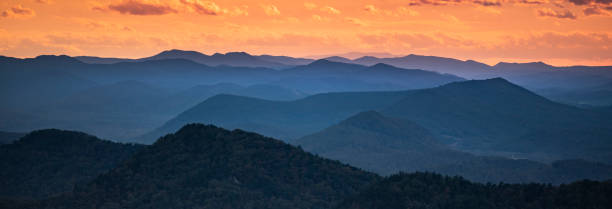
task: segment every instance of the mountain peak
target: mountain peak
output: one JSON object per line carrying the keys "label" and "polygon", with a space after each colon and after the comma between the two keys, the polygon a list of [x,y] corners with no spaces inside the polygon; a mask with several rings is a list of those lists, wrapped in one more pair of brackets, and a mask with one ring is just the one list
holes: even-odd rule
{"label": "mountain peak", "polygon": [[326,60],[334,62],[350,63],[353,61],[349,59],[344,57],[336,56],[330,56],[332,57],[323,58],[323,60]]}
{"label": "mountain peak", "polygon": [[175,49],[173,49],[169,50],[163,51],[156,55],[154,56],[193,56],[195,55],[200,56],[205,55],[201,53],[196,51],[191,51]]}
{"label": "mountain peak", "polygon": [[[94,199],[103,202],[115,202],[119,208],[126,208],[128,204],[139,203],[150,205],[181,205],[188,208],[198,207],[203,208],[243,208],[245,204],[259,208],[294,208],[301,209],[311,208],[316,205],[322,208],[330,208],[348,195],[354,193],[377,178],[374,174],[368,173],[331,160],[320,158],[283,142],[254,133],[238,130],[231,131],[210,125],[192,124],[185,126],[175,133],[162,137],[158,141],[118,167],[94,180],[89,184],[81,188],[70,202],[86,201],[84,208],[92,208],[96,204],[87,200]],[[164,185],[162,189],[148,189],[152,185]],[[164,179],[171,179],[172,184],[160,183]],[[119,192],[124,195],[111,195]]]}
{"label": "mountain peak", "polygon": [[63,64],[67,63],[72,64],[81,64],[82,62],[77,59],[74,58],[66,55],[41,55],[29,60],[35,61],[40,63],[51,64],[59,64],[59,63]]}
{"label": "mountain peak", "polygon": [[378,63],[376,64],[371,66],[368,68],[377,69],[397,69],[396,67],[388,64],[382,63]]}
{"label": "mountain peak", "polygon": [[337,63],[326,59],[320,59],[315,61],[314,61],[307,65],[308,66],[323,66],[328,65],[333,63]]}

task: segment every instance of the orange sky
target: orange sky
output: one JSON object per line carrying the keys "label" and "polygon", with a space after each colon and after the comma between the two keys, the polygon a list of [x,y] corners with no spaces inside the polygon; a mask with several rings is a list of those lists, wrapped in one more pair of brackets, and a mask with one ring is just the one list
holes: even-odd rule
{"label": "orange sky", "polygon": [[168,49],[194,50],[209,54],[216,52],[245,51],[254,54],[305,56],[353,52],[383,52],[399,55],[413,54],[432,55],[476,60],[491,64],[501,61],[542,61],[557,65],[612,65],[612,0],[479,0],[475,1],[457,0],[363,0],[305,1],[237,0],[233,1],[215,0],[109,0],[105,1],[45,0],[1,0],[0,5],[0,55],[19,57],[31,57],[41,54],[87,55],[109,57],[126,57],[133,58],[149,56]]}

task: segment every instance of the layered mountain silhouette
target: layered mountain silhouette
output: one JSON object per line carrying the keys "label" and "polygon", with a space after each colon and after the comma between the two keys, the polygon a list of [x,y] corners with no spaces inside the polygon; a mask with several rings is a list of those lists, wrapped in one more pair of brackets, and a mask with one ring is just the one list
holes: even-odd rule
{"label": "layered mountain silhouette", "polygon": [[140,145],[123,144],[102,140],[83,133],[50,129],[31,132],[20,139],[10,144],[0,145],[0,165],[2,169],[0,173],[0,199],[6,198],[27,199],[37,199],[50,197],[65,192],[70,192],[76,184],[85,183],[116,166],[122,161],[130,157],[144,147]]}
{"label": "layered mountain silhouette", "polygon": [[230,131],[211,126],[192,124],[184,127],[176,133],[160,138],[155,144],[151,145],[110,171],[96,178],[89,183],[77,186],[73,193],[34,204],[34,208],[218,208],[331,208],[345,197],[356,193],[367,185],[378,179],[376,175],[362,171],[335,161],[320,158],[277,140],[256,134],[238,130]]}
{"label": "layered mountain silhouette", "polygon": [[415,208],[466,209],[491,209],[495,208],[518,209],[546,209],[569,208],[605,208],[612,207],[612,203],[606,195],[612,190],[612,181],[603,182],[581,181],[557,187],[543,184],[485,184],[473,183],[459,177],[448,177],[430,173],[418,173],[410,174],[402,173],[391,176],[368,188],[359,194],[347,199],[336,208],[341,209],[356,209],[375,208],[396,209]]}
{"label": "layered mountain silhouette", "polygon": [[293,101],[273,101],[247,97],[223,94],[212,97],[189,109],[170,120],[158,129],[139,138],[139,142],[150,143],[158,137],[175,131],[186,124],[193,123],[199,123],[214,124],[231,129],[236,128],[257,132],[266,135],[287,140],[296,139],[300,137],[323,129],[350,116],[363,111],[382,108],[390,105],[405,97],[407,92],[376,92],[334,93],[320,94]]}
{"label": "layered mountain silhouette", "polygon": [[344,93],[335,93],[316,95],[290,102],[277,102],[251,98],[226,95],[213,97],[184,112],[144,138],[150,140],[156,137],[176,130],[186,123],[196,122],[211,123],[230,128],[241,128],[290,141],[326,128],[362,111],[377,110],[384,115],[411,121],[427,129],[444,143],[457,149],[475,152],[479,150],[492,150],[491,154],[534,159],[549,162],[556,159],[586,158],[593,161],[609,162],[611,146],[609,139],[612,133],[609,115],[601,111],[582,109],[553,102],[500,78],[496,79],[458,82],[431,89],[392,92]]}
{"label": "layered mountain silhouette", "polygon": [[[295,67],[281,71],[265,68],[219,66],[212,67],[184,59],[166,59],[137,62],[124,62],[113,64],[87,64],[66,56],[41,56],[36,58],[28,59],[4,58],[1,65],[0,76],[3,80],[0,92],[0,118],[0,129],[8,131],[21,132],[47,128],[58,128],[84,131],[110,139],[123,140],[139,135],[161,125],[170,118],[209,97],[221,93],[232,94],[276,100],[288,100],[297,99],[309,94],[326,92],[343,91],[398,90],[432,87],[463,79],[453,76],[418,70],[407,70],[386,66],[368,67],[350,64],[321,61],[308,66]],[[214,86],[227,84],[236,85],[242,87],[220,90]]]}
{"label": "layered mountain silhouette", "polygon": [[314,60],[302,58],[296,58],[285,56],[280,56],[264,55],[256,56],[243,52],[216,53],[212,55],[208,55],[198,52],[173,49],[174,50],[167,50],[153,56],[137,59],[105,58],[86,56],[79,56],[75,58],[83,62],[93,64],[113,64],[121,62],[139,62],[153,60],[180,59],[184,59],[211,66],[217,66],[221,65],[247,67],[262,67],[278,69],[288,68],[288,67],[308,64]]}
{"label": "layered mountain silhouette", "polygon": [[520,183],[535,182],[559,184],[583,179],[604,180],[612,178],[612,166],[578,160],[570,160],[554,162],[550,165],[526,160],[518,160],[496,157],[477,156],[452,149],[440,142],[426,129],[414,123],[404,120],[386,117],[377,112],[369,111],[357,114],[320,132],[304,137],[293,142],[307,151],[312,152],[324,157],[341,161],[357,167],[384,175],[389,175],[401,172],[430,171],[452,176],[459,175],[472,181],[483,182],[493,182]]}
{"label": "layered mountain silhouette", "polygon": [[488,71],[490,71],[491,67],[485,64],[470,60],[466,61],[457,60],[456,59],[432,56],[424,56],[411,54],[403,57],[383,58],[379,58],[371,56],[366,56],[353,60],[337,57],[330,58],[336,61],[341,62],[351,63],[365,65],[374,65],[379,63],[383,63],[403,68],[412,69],[423,69],[443,73],[452,74],[468,78],[484,78],[492,76]]}
{"label": "layered mountain silhouette", "polygon": [[501,79],[492,79],[488,80],[464,82],[450,84],[437,88],[418,91],[393,105],[381,111],[383,114],[410,120],[417,123],[430,130],[448,143],[464,149],[487,149],[500,150],[521,153],[542,153],[558,155],[554,158],[572,158],[588,156],[592,160],[607,162],[610,156],[604,151],[612,148],[609,139],[612,133],[609,125],[611,121],[609,115],[601,112],[573,107],[552,102],[525,89]]}

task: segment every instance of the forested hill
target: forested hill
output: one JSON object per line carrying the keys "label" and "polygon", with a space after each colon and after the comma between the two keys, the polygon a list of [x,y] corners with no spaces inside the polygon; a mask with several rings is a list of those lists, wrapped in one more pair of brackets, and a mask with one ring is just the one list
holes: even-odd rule
{"label": "forested hill", "polygon": [[482,184],[469,182],[460,177],[447,177],[431,173],[418,173],[408,174],[402,173],[389,177],[365,190],[358,195],[349,198],[338,206],[337,209],[468,209],[597,209],[612,208],[612,200],[610,196],[612,192],[612,181],[598,182],[585,180],[557,187],[543,184]]}
{"label": "forested hill", "polygon": [[43,202],[35,208],[173,208],[325,208],[331,208],[347,196],[354,194],[379,178],[374,174],[362,171],[335,161],[320,158],[278,140],[239,130],[230,131],[213,126],[195,125],[186,125],[177,132],[161,138],[155,143],[116,168],[85,185],[79,186],[75,189],[74,194]]}
{"label": "forested hill", "polygon": [[65,131],[50,129],[32,132],[11,144],[0,145],[0,183],[0,198],[19,198],[23,199],[44,198],[71,191],[76,183],[87,183],[99,175],[111,169],[144,147],[143,145],[122,144],[104,140],[79,132]]}

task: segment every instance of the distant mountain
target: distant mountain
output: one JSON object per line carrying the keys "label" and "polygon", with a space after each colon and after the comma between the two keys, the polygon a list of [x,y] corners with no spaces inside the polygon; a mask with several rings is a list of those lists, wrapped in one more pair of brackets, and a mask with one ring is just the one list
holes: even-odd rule
{"label": "distant mountain", "polygon": [[255,131],[264,135],[275,137],[285,140],[295,139],[320,130],[359,112],[386,107],[398,101],[404,97],[407,92],[365,92],[361,93],[336,93],[320,94],[293,101],[274,101],[231,95],[216,95],[183,112],[152,132],[140,137],[138,141],[145,143],[150,143],[158,137],[175,131],[186,124],[193,123],[202,123],[215,124],[229,129],[238,128],[245,130]]}
{"label": "distant mountain", "polygon": [[261,59],[257,57],[244,52],[232,52],[224,54],[218,53],[209,56],[195,51],[169,50],[168,51],[164,51],[154,56],[140,59],[141,61],[152,60],[177,59],[184,59],[191,60],[195,62],[211,66],[226,65],[230,66],[253,67],[263,67],[279,69],[280,68],[286,68],[286,65],[274,62],[268,61],[272,58],[267,56],[268,60]]}
{"label": "distant mountain", "polygon": [[330,208],[340,202],[343,198],[356,193],[370,183],[378,179],[375,175],[333,161],[320,158],[277,140],[238,130],[230,131],[211,126],[193,124],[184,127],[176,133],[164,137],[109,172],[98,177],[89,183],[77,186],[72,194],[44,201],[34,208],[195,208]]}
{"label": "distant mountain", "polygon": [[347,52],[349,53],[329,54],[319,55],[315,55],[307,56],[307,58],[318,59],[323,59],[327,57],[344,57],[350,59],[355,59],[366,56],[371,56],[383,58],[395,57],[399,57],[396,55],[384,52]]}
{"label": "distant mountain", "polygon": [[123,62],[136,62],[139,61],[135,59],[119,58],[109,58],[90,56],[76,56],[72,58],[74,58],[84,63],[93,64],[113,64]]}
{"label": "distant mountain", "polygon": [[434,87],[455,81],[461,81],[465,79],[453,75],[443,74],[427,71],[411,69],[403,69],[384,64],[378,64],[369,67],[355,64],[350,64],[322,59],[303,66],[299,66],[281,71],[285,79],[274,83],[296,89],[302,89],[310,93],[320,93],[332,91],[367,91],[402,90]]}
{"label": "distant mountain", "polygon": [[77,60],[66,56],[40,56],[35,58],[24,59],[4,58],[0,65],[0,108],[5,109],[17,109],[35,106],[34,104],[44,103],[96,85],[97,83],[88,79],[62,70],[66,68],[79,68],[86,65]]}
{"label": "distant mountain", "polygon": [[306,65],[314,61],[313,59],[303,58],[298,58],[286,56],[282,56],[264,55],[258,55],[260,56],[255,56],[262,60],[274,63],[279,63],[288,66],[293,66]]}
{"label": "distant mountain", "polygon": [[[461,149],[474,149],[495,150],[519,153],[538,153],[548,155],[554,159],[580,158],[587,157],[591,160],[611,163],[612,145],[608,139],[612,137],[612,120],[610,116],[601,112],[577,108],[552,102],[527,90],[500,78],[478,81],[458,82],[435,88],[418,91],[381,111],[385,115],[411,120],[423,126],[442,138],[449,144],[453,144]],[[542,160],[544,156],[537,157]]]}
{"label": "distant mountain", "polygon": [[4,132],[0,131],[0,144],[5,144],[12,143],[12,142],[17,140],[26,134],[22,133],[8,132]]}
{"label": "distant mountain", "polygon": [[371,66],[380,63],[387,64],[402,68],[413,69],[419,69],[433,71],[443,73],[456,75],[467,78],[484,78],[491,77],[489,71],[491,71],[491,66],[471,60],[465,61],[450,58],[416,55],[412,54],[402,57],[382,58],[367,56],[352,60],[345,60],[345,62]]}
{"label": "distant mountain", "polygon": [[407,208],[420,209],[428,208],[451,209],[491,209],[495,208],[514,209],[601,208],[612,208],[612,201],[608,198],[612,191],[612,182],[581,181],[557,187],[543,184],[482,184],[469,182],[460,177],[445,177],[437,174],[427,173],[421,173],[407,174],[403,173],[391,176],[370,187],[359,194],[349,198],[340,204],[336,209],[363,209],[370,208],[403,209]]}
{"label": "distant mountain", "polygon": [[42,130],[32,132],[11,144],[0,145],[0,164],[2,168],[0,172],[0,198],[14,198],[18,199],[45,198],[71,191],[74,185],[87,182],[114,167],[140,150],[144,146],[138,145],[121,144],[102,140],[83,133],[77,132],[54,130]]}
{"label": "distant mountain", "polygon": [[497,157],[478,156],[450,149],[439,141],[426,129],[414,123],[399,119],[390,118],[373,111],[368,111],[357,114],[320,132],[304,137],[293,142],[294,144],[299,145],[305,150],[327,158],[341,161],[357,167],[384,175],[394,174],[399,172],[430,171],[447,175],[458,175],[473,181],[482,182],[492,182],[521,183],[536,182],[557,184],[570,182],[583,179],[600,180],[612,179],[612,166],[576,160],[560,161],[549,165],[526,160],[516,160]]}
{"label": "distant mountain", "polygon": [[596,110],[582,109],[553,102],[500,78],[494,79],[457,82],[435,88],[419,90],[391,92],[345,93],[333,93],[310,96],[299,100],[287,102],[279,102],[226,95],[212,97],[177,116],[141,139],[145,142],[176,130],[185,124],[196,122],[217,124],[227,128],[239,128],[257,132],[289,141],[317,132],[360,112],[371,110],[379,111],[382,115],[411,121],[425,128],[444,143],[456,149],[489,155],[500,155],[509,157],[526,158],[547,162],[562,159],[586,158],[587,160],[611,163],[612,145],[607,139],[612,138],[611,118],[608,113]]}
{"label": "distant mountain", "polygon": [[230,52],[225,54],[217,53],[212,55],[208,55],[195,51],[189,51],[173,49],[171,50],[167,50],[153,56],[138,59],[116,58],[107,58],[87,56],[78,56],[74,58],[82,62],[90,64],[114,64],[122,62],[140,62],[154,60],[177,59],[184,59],[211,66],[225,65],[229,66],[250,67],[264,67],[278,69],[288,68],[288,67],[308,64],[315,60],[304,58],[298,58],[286,56],[260,55],[253,55],[243,52]]}
{"label": "distant mountain", "polygon": [[323,58],[323,60],[327,60],[333,62],[352,63],[350,62],[353,62],[349,59],[343,57],[337,56],[333,56],[329,57]]}

